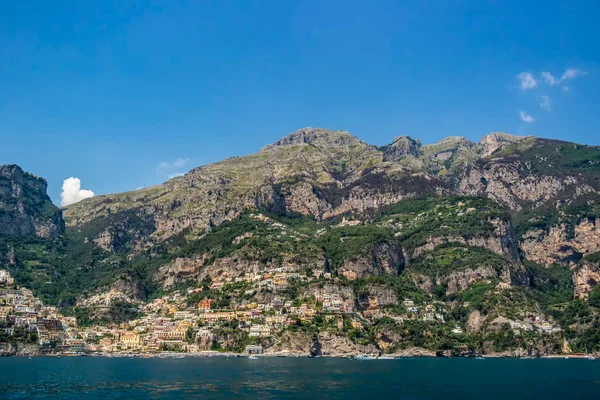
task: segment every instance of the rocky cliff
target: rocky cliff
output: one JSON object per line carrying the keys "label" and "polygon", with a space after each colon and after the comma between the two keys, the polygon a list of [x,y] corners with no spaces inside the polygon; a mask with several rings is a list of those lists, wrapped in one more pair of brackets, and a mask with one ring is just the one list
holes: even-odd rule
{"label": "rocky cliff", "polygon": [[15,165],[2,165],[0,169],[0,235],[19,236],[36,236],[44,238],[53,238],[64,233],[64,225],[61,212],[51,201],[47,194],[47,184],[45,180],[25,172],[19,167]]}
{"label": "rocky cliff", "polygon": [[600,281],[600,253],[595,253],[583,259],[575,269],[573,273],[574,293],[574,297],[577,298],[583,299],[587,298],[592,289],[597,286]]}

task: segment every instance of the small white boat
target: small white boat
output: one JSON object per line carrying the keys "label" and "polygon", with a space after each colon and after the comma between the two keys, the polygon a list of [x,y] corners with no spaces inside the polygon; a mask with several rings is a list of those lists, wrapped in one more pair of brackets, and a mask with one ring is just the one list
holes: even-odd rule
{"label": "small white boat", "polygon": [[376,359],[383,360],[391,360],[395,359],[394,357],[390,356],[382,355],[384,356],[380,356]]}
{"label": "small white boat", "polygon": [[361,354],[357,356],[356,355],[355,359],[360,360],[373,360],[377,358],[371,355],[365,354]]}
{"label": "small white boat", "polygon": [[253,355],[251,355],[247,358],[251,360],[256,360],[259,358]]}

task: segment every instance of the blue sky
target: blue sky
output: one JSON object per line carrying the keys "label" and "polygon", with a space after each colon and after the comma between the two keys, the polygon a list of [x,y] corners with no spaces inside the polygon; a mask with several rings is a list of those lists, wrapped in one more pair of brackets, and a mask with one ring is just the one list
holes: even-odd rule
{"label": "blue sky", "polygon": [[59,205],[62,181],[73,176],[95,194],[119,192],[160,183],[171,175],[230,156],[249,154],[299,128],[308,126],[347,130],[369,143],[384,144],[404,133],[429,143],[454,134],[477,140],[492,130],[541,136],[599,145],[600,58],[600,2],[596,1],[332,1],[169,1],[160,2],[66,1],[57,2],[20,0],[0,3],[0,164],[15,163],[48,180],[50,197]]}

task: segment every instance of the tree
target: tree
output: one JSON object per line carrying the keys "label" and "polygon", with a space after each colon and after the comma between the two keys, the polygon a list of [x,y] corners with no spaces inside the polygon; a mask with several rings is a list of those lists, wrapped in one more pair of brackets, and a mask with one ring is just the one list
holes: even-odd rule
{"label": "tree", "polygon": [[589,294],[588,300],[588,304],[593,307],[598,308],[600,308],[600,285],[596,285]]}

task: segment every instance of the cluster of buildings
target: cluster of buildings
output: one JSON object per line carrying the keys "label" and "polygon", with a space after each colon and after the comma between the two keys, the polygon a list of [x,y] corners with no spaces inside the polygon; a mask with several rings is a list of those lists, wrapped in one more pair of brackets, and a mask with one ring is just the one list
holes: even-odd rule
{"label": "cluster of buildings", "polygon": [[34,335],[40,345],[52,343],[67,346],[80,339],[72,329],[77,326],[76,318],[61,315],[56,307],[46,306],[34,296],[31,290],[14,286],[14,280],[6,270],[0,270],[0,335],[9,336],[17,335],[26,336]]}
{"label": "cluster of buildings", "polygon": [[275,290],[281,289],[287,287],[291,279],[301,282],[310,282],[322,277],[327,278],[331,278],[331,274],[320,271],[315,271],[312,276],[308,276],[305,272],[300,272],[290,265],[270,268],[264,271],[247,274],[240,276],[234,276],[226,271],[221,275],[215,278],[210,285],[210,289],[217,290],[223,289],[226,285],[235,284],[250,284],[255,285],[259,288],[265,288]]}
{"label": "cluster of buildings", "polygon": [[[272,337],[289,326],[310,322],[319,317],[319,323],[328,322],[344,330],[349,322],[355,330],[363,330],[373,321],[379,318],[388,317],[401,324],[408,320],[419,320],[445,324],[447,311],[443,302],[437,301],[427,304],[416,304],[412,299],[405,299],[396,307],[383,307],[377,296],[368,296],[368,304],[361,299],[360,309],[355,309],[354,296],[345,296],[334,286],[320,286],[309,299],[302,301],[288,299],[278,291],[273,291],[268,297],[254,296],[265,281],[277,286],[291,278],[309,281],[315,277],[294,271],[291,267],[282,266],[262,273],[233,277],[225,274],[212,282],[209,290],[205,291],[200,300],[190,305],[190,300],[204,288],[191,289],[184,293],[176,291],[146,303],[137,302],[141,317],[124,323],[86,326],[78,326],[76,318],[61,315],[56,307],[45,306],[27,289],[16,287],[8,271],[0,270],[0,335],[13,335],[17,333],[35,333],[40,346],[48,345],[60,352],[108,354],[150,354],[164,351],[199,352],[212,350],[223,329],[234,329],[246,332],[249,338],[257,339]],[[83,300],[81,305],[87,307],[109,307],[116,302],[136,302],[121,292],[112,290]],[[541,316],[530,316],[526,322],[508,321],[514,330],[540,330],[544,333],[556,333],[561,330],[553,326]],[[243,302],[235,302],[228,307],[217,309],[218,297],[231,287],[226,284],[244,283],[239,290],[249,295]],[[258,341],[250,345],[252,352],[257,351]],[[456,326],[451,333],[462,334],[462,329]]]}
{"label": "cluster of buildings", "polygon": [[513,321],[509,320],[507,321],[512,329],[516,332],[524,331],[527,332],[539,331],[543,334],[550,335],[559,333],[563,332],[561,328],[554,325],[547,320],[544,316],[540,315],[529,315],[525,320],[521,321]]}

